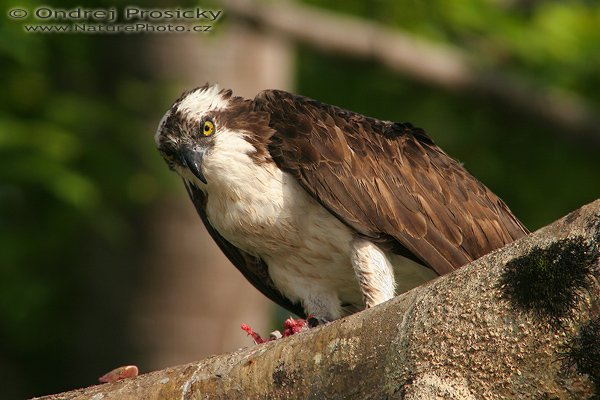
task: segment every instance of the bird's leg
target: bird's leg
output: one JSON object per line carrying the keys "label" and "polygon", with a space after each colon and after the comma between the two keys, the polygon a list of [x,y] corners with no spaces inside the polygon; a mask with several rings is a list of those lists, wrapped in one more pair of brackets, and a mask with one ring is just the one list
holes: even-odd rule
{"label": "bird's leg", "polygon": [[307,319],[311,327],[329,322],[340,318],[343,314],[341,303],[336,293],[328,288],[316,287],[313,285],[301,295],[302,305],[304,310],[307,315]]}
{"label": "bird's leg", "polygon": [[352,251],[351,256],[351,260],[365,303],[366,307],[369,308],[395,297],[395,280],[392,266],[387,258],[381,249],[373,243],[365,239],[358,238],[353,240],[351,245]]}

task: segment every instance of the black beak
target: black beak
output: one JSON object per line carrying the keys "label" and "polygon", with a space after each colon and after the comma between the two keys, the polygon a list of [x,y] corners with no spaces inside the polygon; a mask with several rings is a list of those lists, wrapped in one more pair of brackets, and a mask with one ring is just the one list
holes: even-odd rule
{"label": "black beak", "polygon": [[201,181],[207,185],[207,181],[202,172],[201,168],[203,159],[206,149],[200,147],[196,147],[192,149],[187,147],[183,147],[182,152],[183,164],[188,167],[191,172]]}

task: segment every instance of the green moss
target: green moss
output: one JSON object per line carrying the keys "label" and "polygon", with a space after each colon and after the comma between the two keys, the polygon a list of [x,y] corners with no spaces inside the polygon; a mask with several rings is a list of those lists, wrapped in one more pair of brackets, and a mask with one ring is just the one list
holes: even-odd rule
{"label": "green moss", "polygon": [[591,275],[593,271],[593,263],[597,255],[597,251],[588,246],[582,237],[576,237],[559,241],[544,249],[537,247],[528,254],[508,262],[500,281],[500,287],[503,297],[510,301],[517,310],[531,313],[537,317],[550,323],[553,327],[561,326],[563,322],[571,317],[583,291],[591,286]]}
{"label": "green moss", "polygon": [[600,398],[600,317],[596,317],[580,328],[579,333],[568,342],[566,351],[563,357],[564,367],[568,368],[575,367],[579,373],[587,374],[594,385],[596,393],[594,399]]}

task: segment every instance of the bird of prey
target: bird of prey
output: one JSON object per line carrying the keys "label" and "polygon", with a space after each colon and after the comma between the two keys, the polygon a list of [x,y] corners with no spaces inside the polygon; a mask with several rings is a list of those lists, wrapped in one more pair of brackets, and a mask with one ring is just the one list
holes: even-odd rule
{"label": "bird of prey", "polygon": [[206,85],[182,94],[162,118],[155,137],[157,147],[170,168],[180,175],[198,213],[210,234],[228,258],[255,287],[273,301],[302,317],[309,315],[320,321],[330,321],[378,304],[439,275],[445,274],[529,233],[504,202],[441,150],[423,130],[406,123],[383,121],[281,90],[264,90],[253,99],[232,96],[232,91]]}

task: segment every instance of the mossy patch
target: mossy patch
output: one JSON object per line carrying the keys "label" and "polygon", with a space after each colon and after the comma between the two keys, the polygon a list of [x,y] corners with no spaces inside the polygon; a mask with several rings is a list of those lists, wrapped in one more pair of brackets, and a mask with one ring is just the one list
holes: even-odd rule
{"label": "mossy patch", "polygon": [[564,366],[567,368],[575,367],[578,372],[583,374],[587,374],[592,382],[596,391],[594,399],[600,398],[600,317],[596,317],[580,328],[577,334],[566,344],[566,352],[563,353]]}
{"label": "mossy patch", "polygon": [[561,326],[565,320],[570,318],[584,291],[591,286],[591,275],[593,271],[597,250],[587,245],[583,237],[576,237],[559,241],[544,249],[536,247],[526,255],[510,261],[506,266],[499,283],[502,297],[510,301],[516,309],[531,313],[537,317],[549,322],[554,327]]}

